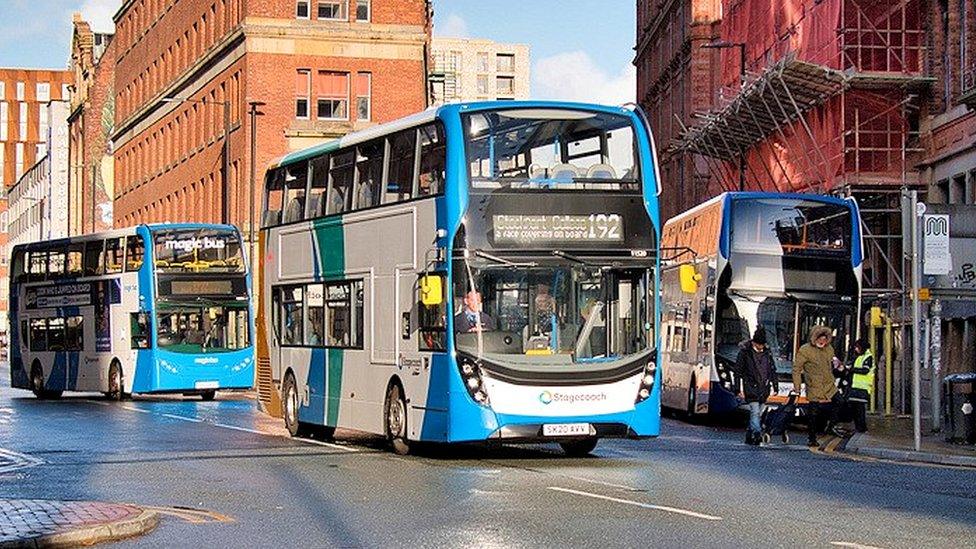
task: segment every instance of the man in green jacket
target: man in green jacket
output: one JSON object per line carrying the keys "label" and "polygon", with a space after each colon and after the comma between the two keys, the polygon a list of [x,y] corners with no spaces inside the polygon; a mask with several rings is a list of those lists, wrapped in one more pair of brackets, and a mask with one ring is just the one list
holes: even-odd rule
{"label": "man in green jacket", "polygon": [[800,393],[802,383],[806,383],[806,396],[809,401],[808,410],[808,446],[819,446],[817,435],[822,429],[826,418],[831,426],[836,422],[837,409],[834,405],[834,399],[838,392],[833,374],[834,350],[831,344],[832,330],[825,326],[816,326],[811,329],[808,343],[801,346],[797,352],[794,362],[792,376],[795,393]]}

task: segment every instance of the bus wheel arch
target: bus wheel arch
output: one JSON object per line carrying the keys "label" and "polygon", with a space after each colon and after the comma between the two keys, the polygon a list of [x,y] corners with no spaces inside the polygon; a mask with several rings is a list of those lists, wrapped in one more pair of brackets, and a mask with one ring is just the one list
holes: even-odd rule
{"label": "bus wheel arch", "polygon": [[121,363],[117,358],[113,358],[109,366],[108,381],[108,390],[105,395],[109,400],[120,401],[124,400],[125,396],[124,387],[124,378]]}
{"label": "bus wheel arch", "polygon": [[399,455],[408,455],[411,450],[411,445],[408,439],[407,408],[405,393],[402,383],[398,376],[392,376],[387,386],[384,408],[384,430],[388,441],[395,453]]}
{"label": "bus wheel arch", "polygon": [[38,359],[34,359],[31,366],[30,383],[32,391],[37,399],[55,399],[60,397],[63,391],[59,390],[45,389],[43,371],[43,367]]}

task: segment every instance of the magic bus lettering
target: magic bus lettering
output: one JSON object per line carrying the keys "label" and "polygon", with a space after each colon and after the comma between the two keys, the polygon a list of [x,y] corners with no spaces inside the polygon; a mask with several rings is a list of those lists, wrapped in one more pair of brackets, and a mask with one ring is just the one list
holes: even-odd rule
{"label": "magic bus lettering", "polygon": [[165,249],[170,250],[190,251],[204,249],[215,249],[219,250],[225,248],[227,244],[226,240],[221,238],[205,237],[201,238],[176,239],[165,241],[164,245]]}

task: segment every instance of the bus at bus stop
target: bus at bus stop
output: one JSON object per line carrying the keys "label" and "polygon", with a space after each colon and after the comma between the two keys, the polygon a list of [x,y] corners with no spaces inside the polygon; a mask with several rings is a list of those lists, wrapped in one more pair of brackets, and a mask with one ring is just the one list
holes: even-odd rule
{"label": "bus at bus stop", "polygon": [[333,434],[337,427],[385,435],[397,453],[407,453],[415,442],[558,442],[570,454],[590,453],[601,437],[653,437],[659,432],[659,397],[655,329],[657,309],[658,181],[651,135],[640,112],[620,107],[534,101],[451,104],[353,134],[282,158],[268,170],[263,226],[259,240],[262,289],[257,320],[258,393],[267,410],[280,411],[291,434]]}
{"label": "bus at bus stop", "polygon": [[237,228],[226,225],[186,224],[153,224],[75,237],[17,245],[13,248],[10,278],[11,387],[31,390],[40,398],[57,398],[65,391],[101,392],[120,400],[134,393],[150,394],[171,393],[200,396],[211,401],[218,390],[245,390],[254,387],[254,369],[249,274]]}

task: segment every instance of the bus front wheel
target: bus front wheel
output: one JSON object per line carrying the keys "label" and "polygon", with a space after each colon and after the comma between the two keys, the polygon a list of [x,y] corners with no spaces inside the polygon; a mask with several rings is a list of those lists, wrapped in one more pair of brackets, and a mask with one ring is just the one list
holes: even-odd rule
{"label": "bus front wheel", "polygon": [[566,455],[573,457],[582,457],[590,454],[596,447],[599,439],[595,437],[590,437],[590,438],[568,441],[559,443]]}
{"label": "bus front wheel", "polygon": [[209,391],[205,391],[200,394],[202,400],[205,401],[213,401],[217,392],[214,390],[207,390]]}
{"label": "bus front wheel", "polygon": [[60,397],[62,393],[61,391],[51,390],[44,389],[44,384],[43,371],[39,363],[35,363],[32,368],[31,373],[31,388],[36,398],[41,399],[55,399]]}
{"label": "bus front wheel", "polygon": [[292,437],[305,437],[312,433],[309,425],[299,421],[298,414],[299,404],[297,386],[294,376],[291,372],[287,372],[282,387],[282,399],[283,413],[286,427]]}
{"label": "bus front wheel", "polygon": [[394,452],[399,455],[406,455],[410,453],[410,444],[407,438],[407,410],[405,400],[403,396],[402,390],[398,384],[395,383],[390,385],[387,393],[385,409],[386,411],[386,428],[387,438]]}

